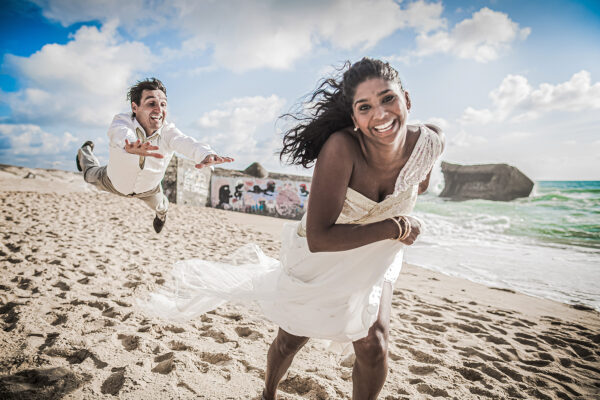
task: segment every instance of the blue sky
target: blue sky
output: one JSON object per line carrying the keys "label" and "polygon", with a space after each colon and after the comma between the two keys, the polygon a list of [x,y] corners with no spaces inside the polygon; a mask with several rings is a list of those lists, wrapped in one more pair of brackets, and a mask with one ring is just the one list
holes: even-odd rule
{"label": "blue sky", "polygon": [[232,167],[242,169],[256,160],[272,171],[303,172],[298,169],[282,166],[274,154],[281,144],[279,115],[290,110],[343,60],[355,61],[364,56],[387,59],[399,72],[413,100],[412,122],[434,122],[444,129],[448,138],[444,160],[468,164],[507,161],[534,179],[600,179],[600,6],[598,2],[552,1],[394,1],[390,0],[224,1],[158,0],[102,1],[48,0],[21,1],[7,0],[0,11],[0,163],[36,167],[75,170],[73,159],[77,148],[88,138],[96,142],[97,155],[105,163],[108,155],[106,131],[114,114],[130,109],[124,98],[128,87],[139,79],[156,75],[168,89],[169,117],[184,133],[211,144],[219,153],[237,158]]}

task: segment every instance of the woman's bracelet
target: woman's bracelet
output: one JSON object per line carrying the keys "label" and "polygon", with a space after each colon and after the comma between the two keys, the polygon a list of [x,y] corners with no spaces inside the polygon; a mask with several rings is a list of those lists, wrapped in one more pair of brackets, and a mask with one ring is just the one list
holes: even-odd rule
{"label": "woman's bracelet", "polygon": [[400,218],[399,225],[404,224],[403,234],[397,238],[398,241],[402,241],[406,239],[410,234],[411,232],[411,228],[412,228],[409,220],[404,216],[399,216],[399,220]]}
{"label": "woman's bracelet", "polygon": [[398,231],[399,231],[398,235],[395,240],[402,241],[406,239],[409,235],[411,230],[411,225],[408,219],[404,216],[399,216],[401,217],[392,217],[388,219],[391,219],[398,227]]}
{"label": "woman's bracelet", "polygon": [[400,238],[403,234],[403,229],[400,223],[396,218],[397,217],[390,217],[389,219],[391,220],[397,225],[398,229],[398,236],[394,239],[392,240],[400,240]]}

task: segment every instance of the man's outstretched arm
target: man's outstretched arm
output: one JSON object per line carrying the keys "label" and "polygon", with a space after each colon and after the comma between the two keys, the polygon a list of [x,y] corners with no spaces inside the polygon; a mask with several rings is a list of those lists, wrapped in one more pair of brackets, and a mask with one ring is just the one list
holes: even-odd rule
{"label": "man's outstretched arm", "polygon": [[174,126],[171,124],[163,130],[170,147],[175,151],[193,160],[197,169],[218,164],[231,162],[235,160],[230,157],[219,156],[213,151],[209,145],[199,142],[193,138],[185,135]]}

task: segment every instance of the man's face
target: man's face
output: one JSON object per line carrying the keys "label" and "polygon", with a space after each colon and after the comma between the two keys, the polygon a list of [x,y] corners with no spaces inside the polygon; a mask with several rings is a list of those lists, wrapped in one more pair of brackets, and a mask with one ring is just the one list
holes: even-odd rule
{"label": "man's face", "polygon": [[147,136],[151,136],[154,132],[163,126],[167,113],[167,99],[165,93],[160,90],[143,90],[141,97],[140,104],[138,105],[134,102],[131,103],[132,110],[135,114],[137,120],[144,129]]}

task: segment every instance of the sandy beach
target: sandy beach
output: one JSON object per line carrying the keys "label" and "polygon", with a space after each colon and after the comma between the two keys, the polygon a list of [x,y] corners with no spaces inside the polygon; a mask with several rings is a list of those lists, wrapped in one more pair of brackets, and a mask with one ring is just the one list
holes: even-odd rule
{"label": "sandy beach", "polygon": [[[166,282],[172,263],[194,257],[217,260],[250,241],[258,244],[268,255],[278,257],[279,233],[286,220],[172,204],[165,229],[159,236],[152,230],[152,212],[141,202],[101,192],[84,183],[80,173],[0,166],[0,399],[260,399],[268,347],[278,327],[262,317],[255,305],[229,304],[188,323],[174,323],[145,316],[136,306],[136,301]],[[600,399],[600,318],[597,312],[454,278],[406,264],[394,290],[389,353],[389,374],[379,399]],[[312,341],[299,353],[280,387],[280,399],[351,399],[352,357],[341,359],[324,351],[320,342]]]}

